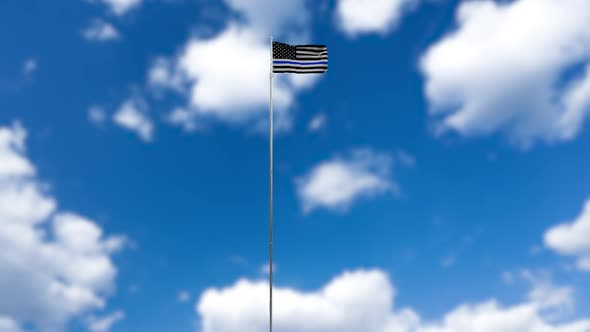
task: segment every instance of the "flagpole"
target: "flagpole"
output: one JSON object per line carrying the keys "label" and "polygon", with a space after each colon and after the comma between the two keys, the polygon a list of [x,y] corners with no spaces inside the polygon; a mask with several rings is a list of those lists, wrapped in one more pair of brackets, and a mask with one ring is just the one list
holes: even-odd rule
{"label": "flagpole", "polygon": [[272,304],[273,292],[273,135],[274,137],[273,128],[273,38],[271,35],[270,40],[270,71],[269,75],[270,85],[270,94],[269,117],[269,240],[270,238],[269,247],[269,331],[272,332],[273,302]]}

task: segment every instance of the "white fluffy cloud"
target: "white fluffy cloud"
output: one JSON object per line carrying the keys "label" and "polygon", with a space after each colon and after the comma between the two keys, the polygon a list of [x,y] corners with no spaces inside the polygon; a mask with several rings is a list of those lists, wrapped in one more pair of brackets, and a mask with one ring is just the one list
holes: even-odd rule
{"label": "white fluffy cloud", "polygon": [[340,29],[350,36],[354,36],[362,34],[375,33],[385,34],[395,28],[399,23],[402,17],[407,11],[415,6],[419,2],[416,0],[341,0],[337,1],[336,16],[338,23]]}
{"label": "white fluffy cloud", "polygon": [[590,200],[588,200],[579,216],[574,220],[570,222],[565,222],[551,228],[545,233],[544,240],[546,246],[563,255],[573,256],[577,258],[579,268],[590,272]]}
{"label": "white fluffy cloud", "polygon": [[431,105],[430,113],[437,123],[439,132],[455,131],[465,136],[488,135],[500,132],[506,134],[513,143],[526,147],[538,140],[550,142],[569,140],[578,134],[590,108],[590,69],[573,78],[564,74],[577,66],[590,64],[590,2],[583,0],[521,0],[506,2],[497,2],[486,0],[465,2],[460,5],[457,14],[457,29],[430,47],[421,60],[421,69],[425,77],[425,94]]}
{"label": "white fluffy cloud", "polygon": [[337,157],[323,162],[316,166],[307,174],[296,180],[298,194],[303,204],[303,209],[306,213],[318,208],[325,208],[335,210],[345,210],[356,200],[363,197],[369,197],[389,191],[396,192],[397,186],[390,178],[392,160],[389,156],[380,154],[365,149],[353,151],[347,158]]}
{"label": "white fluffy cloud", "polygon": [[45,191],[42,183],[37,180],[35,168],[25,155],[25,130],[17,124],[10,128],[0,127],[0,195],[0,281],[0,325],[3,331],[19,331],[18,324],[29,321],[43,331],[59,329],[71,319],[87,312],[105,307],[105,299],[112,291],[117,270],[110,256],[122,247],[125,241],[124,237],[105,237],[101,228],[92,221],[75,213],[57,211],[57,201]]}
{"label": "white fluffy cloud", "polygon": [[110,8],[113,13],[117,15],[123,15],[125,14],[132,9],[138,6],[142,3],[142,0],[99,0],[101,1]]}
{"label": "white fluffy cloud", "polygon": [[[305,292],[294,289],[278,287],[274,289],[274,313],[273,322],[278,330],[289,332],[355,332],[359,331],[374,332],[569,332],[590,332],[590,320],[580,320],[565,324],[553,324],[542,316],[543,306],[533,299],[508,307],[503,307],[495,299],[476,304],[463,304],[446,314],[440,322],[423,322],[418,313],[408,308],[397,308],[394,302],[397,291],[381,270],[359,270],[343,273],[317,291]],[[214,288],[206,289],[195,306],[201,320],[201,331],[206,332],[261,332],[267,330],[268,283],[264,281],[252,281],[243,279],[230,286],[222,289]]]}
{"label": "white fluffy cloud", "polygon": [[19,124],[15,124],[12,128],[0,128],[0,160],[2,161],[0,164],[0,177],[25,176],[34,174],[35,169],[31,162],[22,156],[20,152],[24,151],[25,147],[26,132]]}
{"label": "white fluffy cloud", "polygon": [[[234,25],[229,27],[214,39],[208,40],[192,40],[188,45],[185,52],[180,59],[180,67],[194,82],[191,93],[191,105],[195,107],[198,112],[215,115],[225,119],[248,116],[252,112],[266,111],[260,106],[268,105],[269,83],[269,45],[253,30]],[[274,91],[274,99],[277,109],[282,109],[291,102],[292,95],[286,86],[277,84]]]}
{"label": "white fluffy cloud", "polygon": [[[269,97],[270,53],[269,35],[273,32],[284,41],[296,40],[304,41],[309,33],[306,23],[309,17],[304,0],[225,0],[226,4],[239,19],[232,18],[218,34],[212,37],[191,37],[177,56],[172,58],[158,58],[149,71],[148,79],[151,86],[160,90],[169,90],[187,97],[187,105],[183,105],[182,117],[174,117],[178,119],[184,119],[189,127],[200,119],[212,119],[232,124],[248,124],[257,129],[261,128],[267,120]],[[289,108],[293,105],[296,95],[314,84],[317,79],[317,75],[304,75],[307,77],[296,77],[292,75],[275,75],[273,92],[278,128],[282,129],[290,127]],[[194,115],[189,117],[187,111]]]}
{"label": "white fluffy cloud", "polygon": [[135,133],[145,142],[151,142],[153,138],[154,126],[152,121],[147,114],[147,105],[142,100],[135,98],[131,98],[124,102],[119,109],[113,116],[113,120],[115,123],[123,128]]}
{"label": "white fluffy cloud", "polygon": [[503,307],[495,300],[491,300],[483,303],[471,305],[462,305],[452,311],[445,316],[442,323],[434,324],[427,324],[420,328],[399,331],[434,332],[491,332],[495,331],[512,332],[586,332],[590,331],[590,320],[581,320],[563,324],[554,324],[542,318],[540,306],[533,302],[527,302],[510,307]]}
{"label": "white fluffy cloud", "polygon": [[[363,331],[380,331],[389,323],[392,307],[395,290],[381,271],[357,271],[345,273],[336,278],[318,291],[306,293],[292,289],[276,287],[273,293],[274,301],[274,322],[277,330],[289,332],[296,331],[350,332]],[[197,305],[197,310],[201,318],[202,332],[249,332],[266,331],[268,322],[267,312],[268,302],[268,283],[263,281],[257,282],[242,279],[232,286],[224,289],[208,289],[202,295]],[[405,312],[400,315],[405,317],[401,320],[414,321],[418,318],[411,312]]]}
{"label": "white fluffy cloud", "polygon": [[83,37],[88,40],[93,41],[100,41],[102,42],[116,40],[120,38],[120,35],[116,28],[111,24],[100,19],[98,20],[94,20],[82,33]]}

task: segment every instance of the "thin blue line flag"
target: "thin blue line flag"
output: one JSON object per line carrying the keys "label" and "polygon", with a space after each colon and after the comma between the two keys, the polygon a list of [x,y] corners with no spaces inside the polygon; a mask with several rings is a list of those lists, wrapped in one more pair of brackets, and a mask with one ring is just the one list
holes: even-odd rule
{"label": "thin blue line flag", "polygon": [[300,74],[317,73],[326,73],[328,66],[328,60],[327,47],[324,45],[290,45],[278,42],[273,42],[273,73],[296,73]]}

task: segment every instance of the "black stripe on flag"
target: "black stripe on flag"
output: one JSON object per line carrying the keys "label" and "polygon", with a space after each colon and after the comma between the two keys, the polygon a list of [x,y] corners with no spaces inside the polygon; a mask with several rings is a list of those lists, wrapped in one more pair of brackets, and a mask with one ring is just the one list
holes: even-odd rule
{"label": "black stripe on flag", "polygon": [[328,59],[327,55],[325,56],[301,56],[297,57],[297,60],[326,60]]}

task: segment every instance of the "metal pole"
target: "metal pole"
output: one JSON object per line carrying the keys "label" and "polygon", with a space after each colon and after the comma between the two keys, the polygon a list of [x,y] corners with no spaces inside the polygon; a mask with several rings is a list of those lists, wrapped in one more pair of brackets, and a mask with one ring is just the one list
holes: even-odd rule
{"label": "metal pole", "polygon": [[269,127],[269,172],[269,237],[270,241],[269,246],[269,293],[270,297],[269,306],[269,331],[272,332],[272,320],[273,306],[272,302],[273,290],[273,135],[273,99],[272,95],[273,89],[273,39],[271,35],[270,40],[270,90]]}

